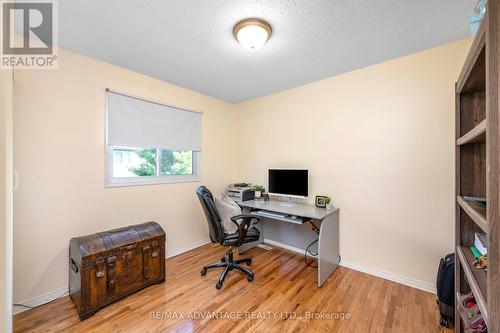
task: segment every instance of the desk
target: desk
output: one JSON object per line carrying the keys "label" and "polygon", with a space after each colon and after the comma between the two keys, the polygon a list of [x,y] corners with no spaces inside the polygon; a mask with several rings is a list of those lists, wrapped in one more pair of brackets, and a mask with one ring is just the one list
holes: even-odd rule
{"label": "desk", "polygon": [[[313,229],[313,224],[309,223],[314,221],[320,230],[312,230],[318,233],[318,257],[317,255],[318,267],[317,283],[320,288],[338,266],[340,258],[339,255],[339,209],[335,208],[331,210],[327,210],[323,208],[318,208],[312,205],[295,203],[297,204],[290,206],[282,205],[282,202],[273,200],[267,201],[257,201],[251,200],[238,203],[242,208],[244,213],[249,213],[260,217],[262,221],[270,219],[285,223],[306,224]],[[262,223],[255,225],[261,232],[259,241],[247,244],[239,248],[239,253],[242,253],[252,247],[264,242],[264,233]],[[265,215],[266,212],[286,214],[288,216],[279,216]],[[296,217],[291,219],[290,215]]]}

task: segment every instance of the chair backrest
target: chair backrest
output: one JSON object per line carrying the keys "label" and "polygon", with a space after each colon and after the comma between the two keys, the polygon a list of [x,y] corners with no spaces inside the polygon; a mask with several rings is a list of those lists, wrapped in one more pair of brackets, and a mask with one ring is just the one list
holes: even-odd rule
{"label": "chair backrest", "polygon": [[196,189],[196,193],[201,204],[206,217],[209,228],[210,237],[212,242],[216,242],[221,243],[224,237],[224,230],[222,225],[221,218],[216,208],[214,198],[211,192],[205,186],[201,186]]}

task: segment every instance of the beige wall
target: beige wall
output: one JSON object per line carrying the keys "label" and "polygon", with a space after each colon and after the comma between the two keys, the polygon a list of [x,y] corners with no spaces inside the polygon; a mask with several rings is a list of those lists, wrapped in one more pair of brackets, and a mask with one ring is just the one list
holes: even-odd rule
{"label": "beige wall", "polygon": [[12,215],[13,211],[12,192],[12,95],[13,91],[12,72],[11,70],[0,69],[0,74],[0,332],[11,332],[12,298],[12,229],[13,219]]}
{"label": "beige wall", "polygon": [[[59,50],[59,70],[16,71],[14,79],[15,122],[15,167],[19,174],[19,190],[15,193],[14,266],[14,301],[24,301],[67,286],[68,241],[72,237],[151,220],[159,222],[167,232],[167,248],[170,252],[207,238],[207,227],[194,191],[202,183],[217,191],[222,191],[225,185],[234,180],[236,143],[226,139],[226,134],[232,132],[237,117],[231,104],[67,51]],[[105,188],[105,152],[104,141],[105,91],[106,87],[151,99],[196,110],[203,111],[202,182],[197,182],[116,188]]]}
{"label": "beige wall", "polygon": [[239,105],[241,133],[240,179],[267,184],[267,168],[305,168],[310,170],[310,203],[316,195],[330,195],[335,206],[340,207],[340,240],[342,257],[354,262],[427,283],[434,283],[439,257],[453,251],[454,175],[454,85],[470,45],[470,40],[464,40],[334,77],[254,100]]}

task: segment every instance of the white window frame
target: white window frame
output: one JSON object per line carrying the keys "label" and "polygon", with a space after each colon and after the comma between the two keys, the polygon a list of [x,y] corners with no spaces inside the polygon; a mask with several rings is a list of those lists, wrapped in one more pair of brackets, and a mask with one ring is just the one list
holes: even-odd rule
{"label": "white window frame", "polygon": [[121,146],[112,146],[106,145],[106,187],[113,187],[136,186],[143,185],[166,184],[171,183],[194,182],[201,181],[201,175],[200,171],[201,161],[201,152],[193,151],[192,164],[192,174],[188,175],[161,175],[161,161],[160,154],[162,149],[164,150],[168,148],[156,148],[142,147],[139,149],[156,149],[156,168],[157,176],[118,177],[113,177],[113,171],[114,167],[113,162],[113,149]]}

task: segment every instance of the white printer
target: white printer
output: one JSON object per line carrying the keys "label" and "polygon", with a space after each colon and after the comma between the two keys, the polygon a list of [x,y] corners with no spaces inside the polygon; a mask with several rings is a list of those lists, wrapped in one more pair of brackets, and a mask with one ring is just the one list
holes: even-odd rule
{"label": "white printer", "polygon": [[253,190],[253,186],[249,183],[238,183],[234,184],[229,184],[225,191],[225,194],[232,198],[235,202],[239,203],[243,201],[252,200],[254,199],[255,194]]}

